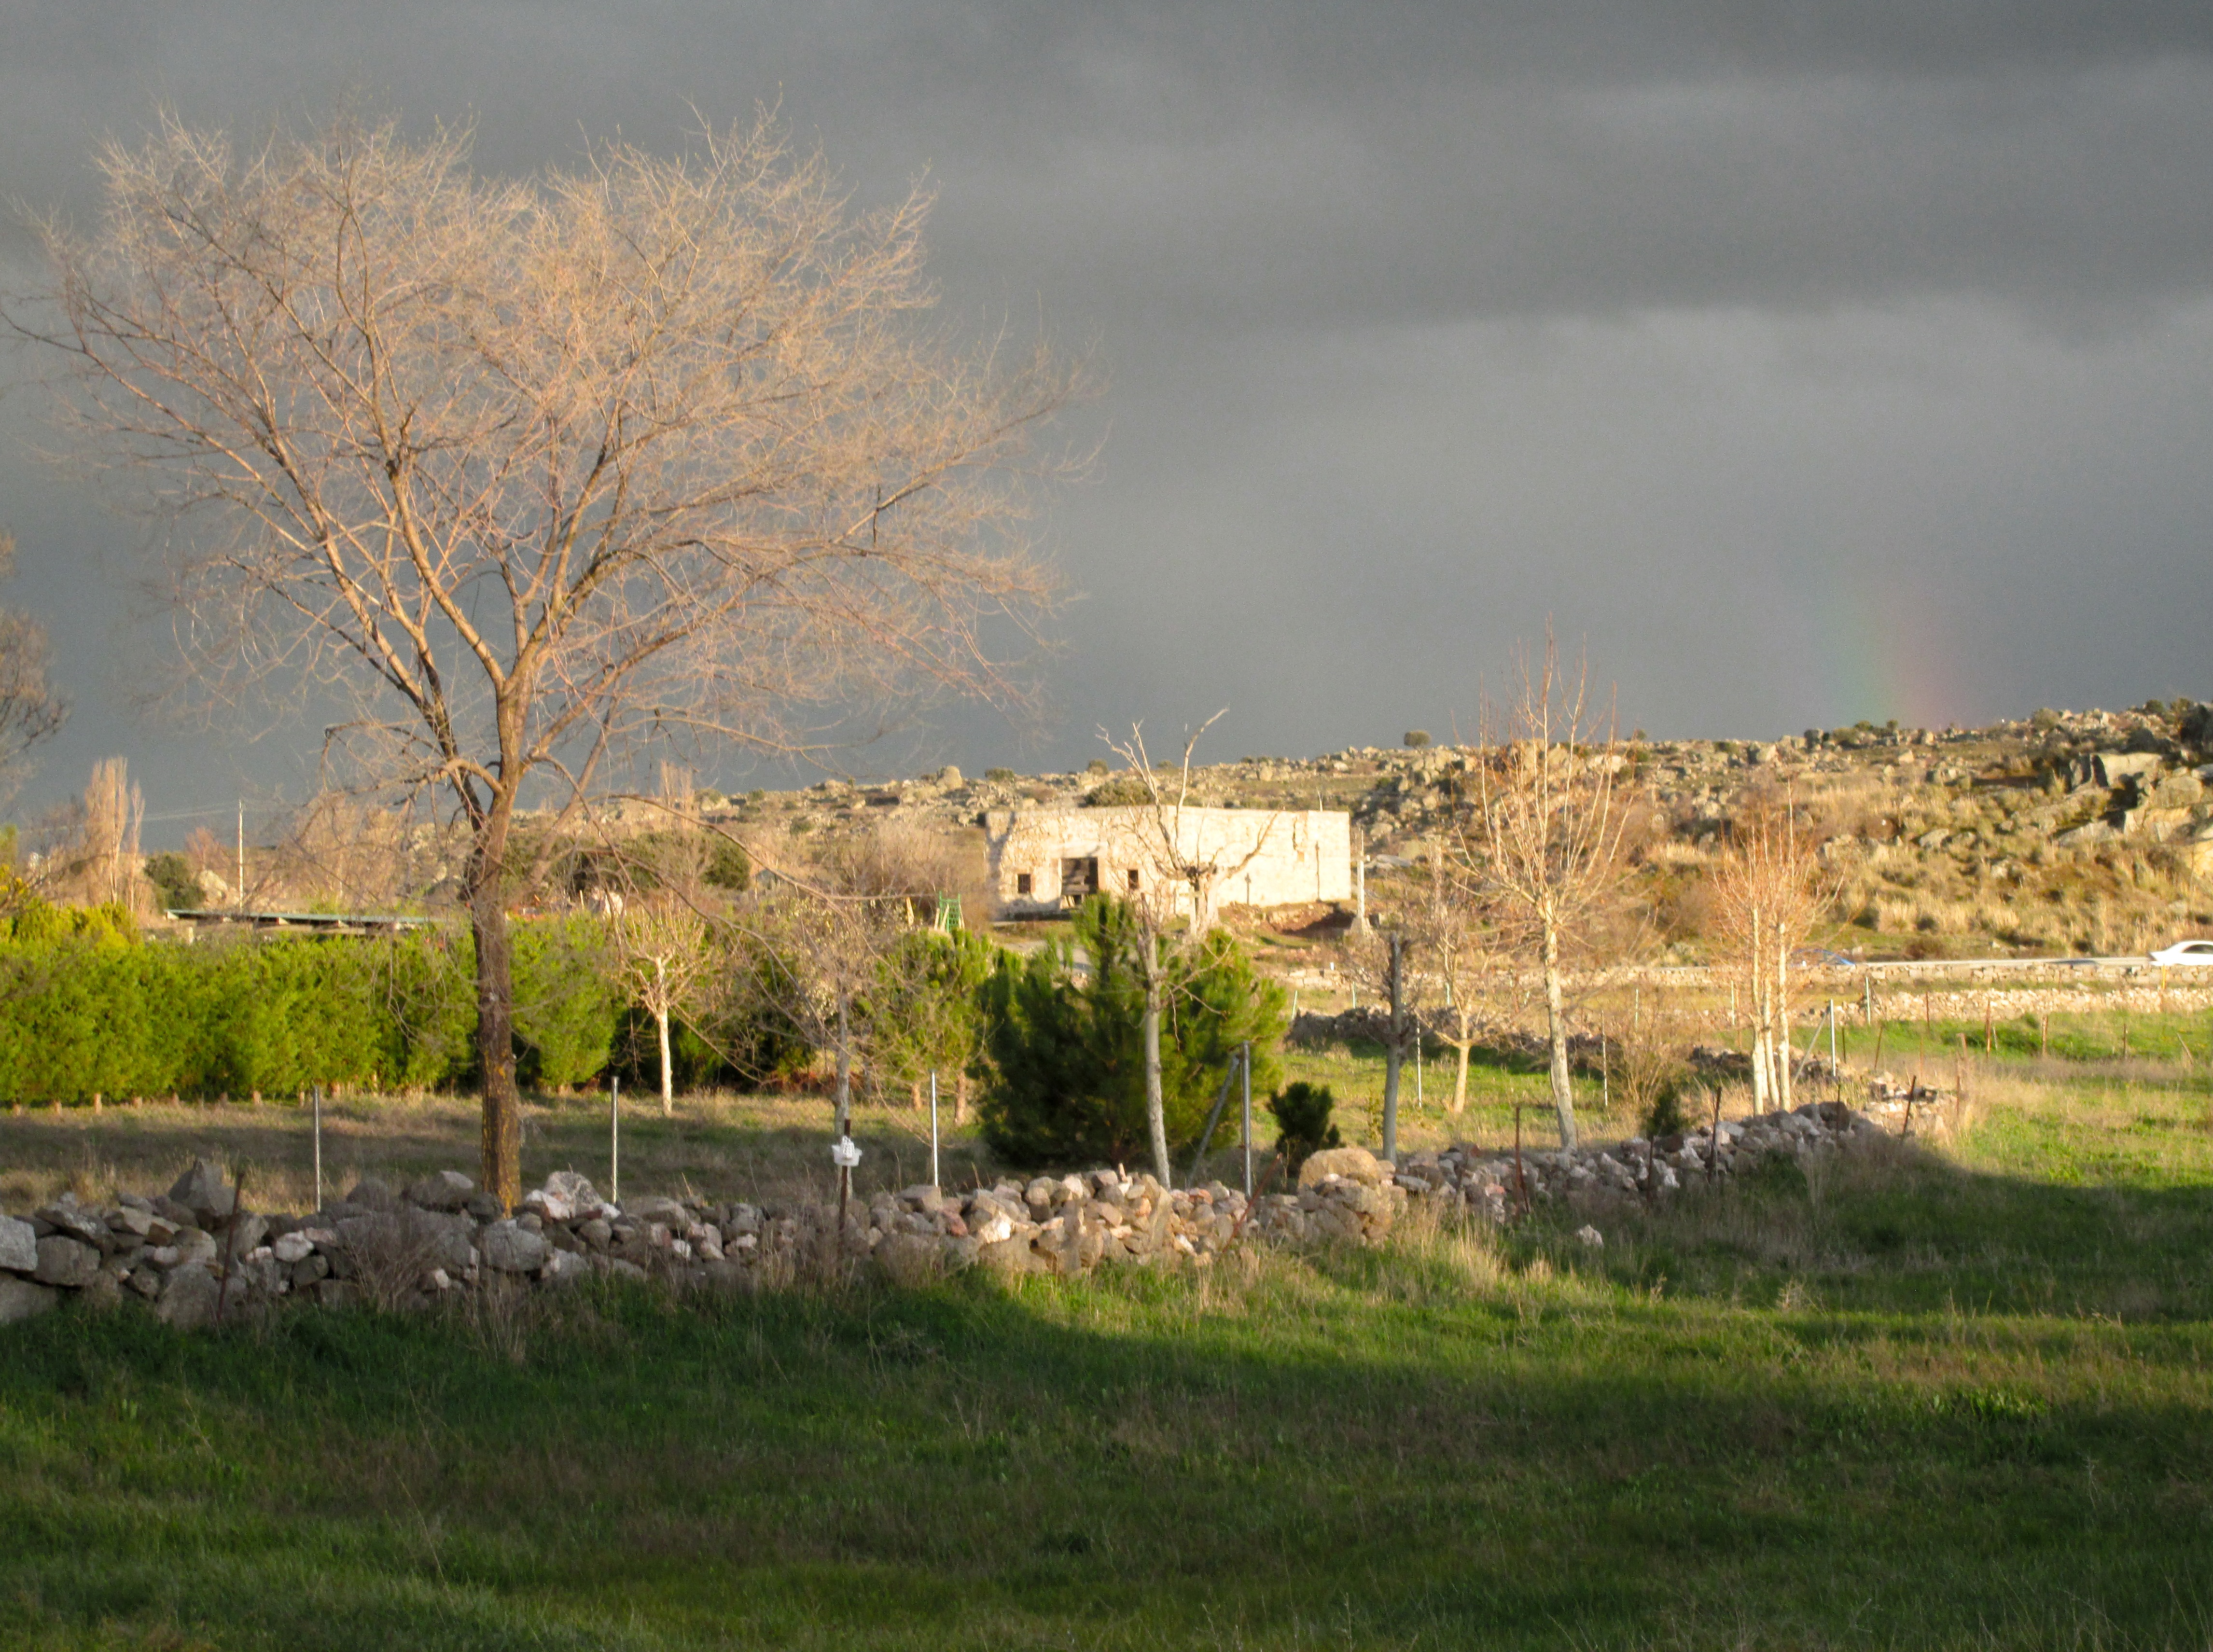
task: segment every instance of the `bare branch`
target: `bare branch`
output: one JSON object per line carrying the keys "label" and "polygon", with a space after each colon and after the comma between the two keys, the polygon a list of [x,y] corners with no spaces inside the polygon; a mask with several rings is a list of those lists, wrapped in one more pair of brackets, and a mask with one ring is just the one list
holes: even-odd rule
{"label": "bare branch", "polygon": [[441,784],[472,834],[467,899],[478,936],[480,1040],[487,1085],[487,1182],[510,1199],[515,1143],[504,912],[508,839],[527,787],[544,783],[568,822],[608,774],[678,732],[693,744],[788,752],[820,743],[797,719],[846,717],[926,691],[1019,697],[1009,649],[1031,649],[1058,587],[1022,533],[1039,488],[1067,468],[1032,456],[1033,434],[1079,387],[1044,351],[972,350],[921,321],[934,296],[922,271],[925,196],[857,214],[820,155],[796,154],[765,116],[667,158],[618,141],[574,168],[520,182],[472,175],[466,131],[411,142],[389,124],[276,132],[250,153],[166,117],[150,141],[102,153],[107,211],[94,235],[43,226],[52,285],[4,307],[6,326],[44,350],[81,462],[119,482],[169,527],[155,567],[200,685],[220,701],[254,690],[352,702],[338,717],[365,780],[403,793]]}

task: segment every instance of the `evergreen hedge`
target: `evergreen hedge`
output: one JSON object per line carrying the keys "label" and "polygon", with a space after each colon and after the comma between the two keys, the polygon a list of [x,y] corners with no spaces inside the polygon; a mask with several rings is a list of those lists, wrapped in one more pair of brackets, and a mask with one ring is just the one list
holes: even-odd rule
{"label": "evergreen hedge", "polygon": [[[475,1078],[473,949],[466,933],[422,930],[392,938],[211,936],[190,945],[140,940],[126,916],[111,910],[33,906],[0,927],[0,1100],[13,1103],[85,1100],[93,1095],[289,1096],[310,1085],[342,1083],[388,1090],[463,1088]],[[519,1064],[528,1082],[552,1089],[588,1083],[609,1066],[625,1005],[605,965],[603,931],[593,918],[570,918],[516,924],[514,942]]]}

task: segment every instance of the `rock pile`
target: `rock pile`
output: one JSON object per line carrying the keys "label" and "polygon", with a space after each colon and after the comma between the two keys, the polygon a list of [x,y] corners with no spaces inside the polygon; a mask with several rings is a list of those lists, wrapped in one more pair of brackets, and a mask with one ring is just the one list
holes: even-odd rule
{"label": "rock pile", "polygon": [[1106,1262],[1204,1265],[1247,1236],[1263,1244],[1377,1243],[1410,1207],[1503,1222],[1536,1200],[1665,1196],[1690,1177],[1732,1174],[1769,1155],[1836,1152],[1883,1131],[1866,1116],[1833,1101],[1734,1121],[1677,1137],[1515,1155],[1468,1146],[1407,1155],[1395,1167],[1356,1146],[1315,1153],[1304,1162],[1295,1189],[1247,1198],[1222,1184],[1167,1191],[1150,1175],[1117,1169],[1000,1182],[960,1193],[921,1185],[849,1207],[841,1239],[835,1205],[767,1206],[651,1195],[617,1207],[575,1172],[556,1172],[510,1218],[466,1176],[448,1170],[398,1191],[365,1178],[340,1201],[304,1216],[247,1212],[215,1165],[200,1161],[161,1198],[125,1194],[113,1206],[94,1207],[65,1194],[25,1220],[0,1215],[0,1324],[46,1310],[68,1292],[105,1301],[144,1301],[163,1320],[186,1328],[288,1296],[323,1303],[417,1304],[502,1279],[556,1286],[600,1275],[739,1289],[781,1281],[809,1257],[864,1258],[891,1282],[912,1285],[975,1265],[1012,1273],[1076,1274]]}

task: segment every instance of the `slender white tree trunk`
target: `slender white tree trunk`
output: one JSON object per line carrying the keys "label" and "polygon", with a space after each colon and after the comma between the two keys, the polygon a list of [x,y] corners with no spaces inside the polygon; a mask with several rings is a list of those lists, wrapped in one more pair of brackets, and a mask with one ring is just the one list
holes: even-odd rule
{"label": "slender white tree trunk", "polygon": [[1164,1189],[1174,1185],[1165,1123],[1161,1052],[1161,999],[1162,994],[1161,972],[1151,936],[1145,936],[1143,943],[1152,955],[1146,960],[1145,995],[1142,1021],[1143,1076],[1148,1129],[1156,1177]]}
{"label": "slender white tree trunk", "polygon": [[1562,1147],[1575,1148],[1578,1140],[1568,1057],[1568,1037],[1558,929],[1549,913],[1545,916],[1543,933],[1543,964],[1549,1035],[1551,1088]]}
{"label": "slender white tree trunk", "polygon": [[1750,994],[1749,1022],[1751,1033],[1750,1055],[1753,1112],[1759,1113],[1769,1111],[1773,1072],[1769,1057],[1767,1012],[1765,1000],[1767,978],[1764,965],[1764,935],[1760,909],[1754,904],[1751,913],[1747,976]]}
{"label": "slender white tree trunk", "polygon": [[1776,936],[1776,971],[1773,1009],[1776,1035],[1777,1106],[1787,1112],[1794,1104],[1792,1031],[1789,1017],[1788,957],[1784,948],[1785,937],[1782,924],[1777,924]]}

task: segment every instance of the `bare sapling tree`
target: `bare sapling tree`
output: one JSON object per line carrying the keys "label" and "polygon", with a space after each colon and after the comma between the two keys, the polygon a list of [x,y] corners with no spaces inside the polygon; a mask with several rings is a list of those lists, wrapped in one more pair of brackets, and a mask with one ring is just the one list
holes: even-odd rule
{"label": "bare sapling tree", "polygon": [[1753,1093],[1756,1111],[1786,1110],[1793,1104],[1791,954],[1807,942],[1828,900],[1814,842],[1791,800],[1765,795],[1748,796],[1731,825],[1728,844],[1714,876],[1716,932],[1750,1009]]}
{"label": "bare sapling tree", "polygon": [[784,867],[773,886],[741,907],[733,918],[749,941],[784,960],[788,970],[769,986],[775,1006],[816,1052],[831,1058],[833,1075],[833,1134],[841,1137],[850,1134],[856,1068],[869,1056],[875,1039],[869,997],[881,981],[881,960],[902,937],[921,925],[943,886],[942,857],[911,834],[889,831],[832,844],[810,863]]}
{"label": "bare sapling tree", "polygon": [[[1625,1111],[1637,1129],[1648,1131],[1670,1123],[1667,1102],[1673,1098],[1680,1114],[1681,1093],[1689,1086],[1689,1068],[1685,1057],[1695,1024],[1686,1009],[1664,984],[1640,979],[1631,982],[1625,992],[1617,986],[1600,1021],[1606,1041],[1604,1055],[1616,1110]],[[1686,1116],[1672,1123],[1679,1130],[1694,1121]]]}
{"label": "bare sapling tree", "polygon": [[1475,1045],[1517,1021],[1518,991],[1527,977],[1511,968],[1481,893],[1454,866],[1433,864],[1424,897],[1413,919],[1421,948],[1424,1024],[1431,1035],[1454,1052],[1456,1072],[1447,1110],[1455,1118],[1466,1111],[1471,1054]]}
{"label": "bare sapling tree", "polygon": [[[0,804],[12,799],[27,772],[33,749],[58,733],[68,716],[68,705],[48,686],[49,643],[44,626],[19,612],[0,607]],[[0,580],[12,573],[15,546],[11,537],[0,533]]]}
{"label": "bare sapling tree", "polygon": [[1403,1069],[1422,1033],[1422,950],[1430,938],[1425,926],[1379,912],[1371,924],[1351,928],[1337,961],[1340,975],[1380,1008],[1381,1020],[1372,1014],[1367,1025],[1378,1034],[1386,1058],[1381,1122],[1381,1156],[1394,1162]]}
{"label": "bare sapling tree", "polygon": [[683,1016],[711,965],[707,924],[693,906],[670,891],[655,891],[645,896],[627,899],[608,923],[609,937],[624,984],[654,1021],[657,1037],[659,1082],[665,1116],[673,1114],[674,1089],[671,1023]]}
{"label": "bare sapling tree", "polygon": [[1616,774],[1624,764],[1609,710],[1602,712],[1590,697],[1588,666],[1563,670],[1549,625],[1540,664],[1533,666],[1525,650],[1517,661],[1518,690],[1503,716],[1486,700],[1472,808],[1459,839],[1463,872],[1488,893],[1525,955],[1534,955],[1542,980],[1550,1056],[1550,1086],[1562,1144],[1573,1147],[1577,1138],[1568,1051],[1570,1030],[1565,996],[1566,956],[1618,887],[1624,814],[1616,794]]}
{"label": "bare sapling tree", "polygon": [[1171,946],[1196,946],[1214,927],[1221,887],[1248,868],[1265,848],[1277,822],[1272,816],[1252,846],[1239,856],[1227,843],[1210,843],[1192,789],[1192,757],[1200,737],[1227,712],[1224,707],[1188,734],[1179,768],[1167,775],[1155,766],[1145,747],[1141,725],[1133,725],[1127,741],[1117,741],[1100,730],[1100,738],[1125,764],[1144,797],[1132,852],[1143,863],[1131,870],[1132,886],[1121,892],[1137,921],[1141,942],[1138,963],[1143,984],[1141,1035],[1144,1105],[1155,1175],[1163,1186],[1173,1186],[1161,1070],[1161,1038],[1171,972]]}
{"label": "bare sapling tree", "polygon": [[[365,787],[442,796],[467,833],[463,893],[474,936],[485,1186],[510,1206],[521,1192],[509,909],[592,798],[661,750],[820,752],[916,690],[1015,696],[1003,650],[1027,651],[1055,582],[1019,531],[1049,466],[1027,463],[1032,432],[1073,387],[1044,352],[972,346],[927,321],[920,192],[882,211],[856,212],[822,158],[793,152],[771,121],[699,137],[674,156],[614,142],[571,168],[517,181],[472,174],[466,132],[414,137],[344,119],[245,147],[167,119],[146,143],[104,150],[105,211],[93,233],[44,225],[52,284],[5,307],[13,332],[44,350],[83,458],[130,482],[174,530],[157,536],[153,581],[174,607],[191,664],[218,705],[256,686],[319,716]],[[523,803],[552,811],[537,855],[518,864],[514,822]]]}

